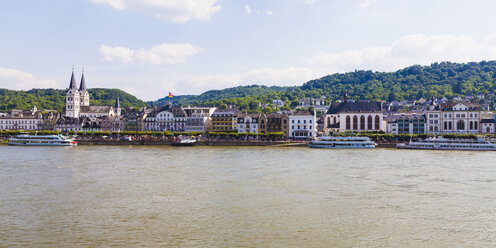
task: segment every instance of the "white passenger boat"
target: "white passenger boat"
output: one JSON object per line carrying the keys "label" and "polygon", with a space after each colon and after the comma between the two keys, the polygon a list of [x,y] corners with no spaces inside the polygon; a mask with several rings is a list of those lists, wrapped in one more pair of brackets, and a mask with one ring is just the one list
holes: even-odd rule
{"label": "white passenger boat", "polygon": [[9,139],[7,143],[8,145],[23,146],[76,146],[77,142],[67,138],[61,135],[32,135],[22,134],[10,139]]}
{"label": "white passenger boat", "polygon": [[416,141],[411,141],[407,144],[398,144],[396,148],[403,149],[413,149],[436,150],[468,150],[491,151],[496,151],[496,143],[492,143],[483,138],[475,139],[459,139],[437,138],[427,138],[427,139]]}
{"label": "white passenger boat", "polygon": [[341,148],[342,149],[347,149],[368,148],[375,148],[376,144],[371,141],[369,137],[345,136],[339,137],[341,136],[324,136],[312,141],[310,144],[310,148],[318,148],[337,149]]}

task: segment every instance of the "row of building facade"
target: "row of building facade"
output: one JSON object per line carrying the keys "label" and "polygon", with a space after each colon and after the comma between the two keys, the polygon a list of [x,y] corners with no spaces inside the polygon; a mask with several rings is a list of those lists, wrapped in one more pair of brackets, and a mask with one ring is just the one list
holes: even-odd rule
{"label": "row of building facade", "polygon": [[495,114],[484,110],[480,104],[467,102],[432,101],[422,110],[392,112],[385,102],[349,101],[346,94],[342,100],[325,107],[325,98],[313,99],[308,106],[323,106],[318,119],[316,111],[298,110],[267,114],[251,114],[235,109],[222,109],[214,107],[189,106],[183,107],[168,105],[164,107],[129,109],[123,116],[118,95],[114,106],[90,106],[84,75],[82,75],[79,88],[77,87],[73,71],[67,93],[64,113],[48,110],[39,111],[35,106],[30,110],[13,110],[9,113],[0,113],[0,130],[53,130],[65,132],[72,131],[134,131],[211,132],[270,133],[283,132],[286,137],[299,139],[316,137],[318,133],[325,135],[335,132],[382,132],[394,134],[494,134],[496,129]]}

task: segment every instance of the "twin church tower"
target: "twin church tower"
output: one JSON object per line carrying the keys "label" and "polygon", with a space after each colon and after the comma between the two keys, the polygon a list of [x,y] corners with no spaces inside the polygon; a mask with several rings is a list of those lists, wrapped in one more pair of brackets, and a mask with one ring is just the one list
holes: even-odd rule
{"label": "twin church tower", "polygon": [[114,107],[110,106],[90,106],[89,95],[87,90],[83,71],[81,78],[79,89],[78,89],[74,75],[74,69],[73,69],[70,82],[69,88],[66,97],[65,116],[73,118],[86,117],[91,117],[114,116],[120,116],[121,111],[119,99],[119,96],[116,97],[116,102]]}

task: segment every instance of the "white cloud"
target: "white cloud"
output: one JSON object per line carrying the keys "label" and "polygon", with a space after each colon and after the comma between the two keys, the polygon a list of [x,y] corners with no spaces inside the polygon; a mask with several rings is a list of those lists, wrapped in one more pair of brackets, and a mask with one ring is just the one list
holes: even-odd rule
{"label": "white cloud", "polygon": [[376,0],[366,0],[362,2],[361,2],[359,6],[361,8],[367,8],[371,6],[372,4],[376,2]]}
{"label": "white cloud", "polygon": [[108,61],[112,61],[117,60],[125,64],[138,64],[142,65],[149,64],[158,65],[166,63],[169,64],[185,63],[186,57],[192,56],[204,50],[189,44],[163,44],[155,46],[149,49],[142,48],[134,50],[126,47],[113,47],[102,44],[100,47],[100,51],[103,55],[103,60]]}
{"label": "white cloud", "polygon": [[388,46],[383,46],[373,47],[356,50],[349,50],[335,53],[321,52],[317,53],[312,57],[305,60],[313,70],[325,71],[329,73],[349,71],[356,69],[368,69],[384,71],[393,71],[414,64],[428,65],[432,63],[444,61],[462,62],[488,60],[492,60],[496,59],[496,34],[480,38],[469,36],[439,35],[433,36],[428,36],[420,34],[403,36]]}
{"label": "white cloud", "polygon": [[0,68],[0,88],[14,89],[19,90],[28,90],[34,88],[56,88],[56,80],[41,80],[36,78],[31,74],[19,70],[4,68]]}
{"label": "white cloud", "polygon": [[249,4],[245,5],[245,11],[249,16],[252,12],[252,11],[249,5],[247,5]]}
{"label": "white cloud", "polygon": [[304,0],[304,4],[312,4],[318,0]]}
{"label": "white cloud", "polygon": [[269,10],[257,10],[255,13],[259,15],[260,15],[264,14],[269,16],[273,15],[273,11]]}
{"label": "white cloud", "polygon": [[310,80],[334,73],[352,71],[356,69],[383,71],[394,71],[415,64],[428,65],[435,62],[449,61],[456,62],[464,62],[496,59],[496,32],[495,34],[480,38],[468,36],[439,35],[435,36],[418,35],[408,35],[400,38],[388,45],[331,53],[327,52],[320,52],[309,58],[304,60],[304,66],[283,68],[263,68],[251,70],[241,73],[210,75],[186,76],[162,81],[163,90],[176,92],[178,94],[198,94],[211,89],[219,89],[241,85],[259,84],[266,85],[301,85]]}
{"label": "white cloud", "polygon": [[186,22],[192,19],[203,20],[208,20],[215,13],[221,9],[221,5],[216,4],[219,0],[89,0],[95,3],[102,4],[107,4],[114,8],[119,10],[130,9],[153,14],[159,18],[169,20],[175,22]]}

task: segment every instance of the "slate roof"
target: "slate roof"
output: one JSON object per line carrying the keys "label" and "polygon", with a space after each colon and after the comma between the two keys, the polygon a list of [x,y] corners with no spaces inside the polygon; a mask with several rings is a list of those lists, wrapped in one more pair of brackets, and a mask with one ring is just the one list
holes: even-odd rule
{"label": "slate roof", "polygon": [[383,112],[382,105],[380,102],[342,102],[340,103],[333,103],[327,112],[327,114],[336,114],[344,112]]}
{"label": "slate roof", "polygon": [[74,72],[73,70],[71,77],[69,88],[70,89],[77,89],[75,77],[74,79]]}
{"label": "slate roof", "polygon": [[453,111],[453,107],[458,104],[461,104],[467,106],[469,111],[476,110],[481,110],[481,106],[479,104],[475,103],[461,103],[451,102],[447,102],[445,103],[441,103],[440,105],[440,109],[444,111]]}
{"label": "slate roof", "polygon": [[237,109],[216,109],[212,115],[213,116],[215,117],[216,116],[223,114],[230,114],[234,116],[238,116],[238,115],[240,111]]}
{"label": "slate roof", "polygon": [[86,85],[84,77],[84,72],[81,77],[80,87],[79,90],[82,91],[86,90]]}
{"label": "slate roof", "polygon": [[289,114],[291,116],[314,116],[314,113],[307,110],[298,110]]}
{"label": "slate roof", "polygon": [[85,117],[78,118],[66,117],[62,117],[57,120],[56,124],[60,125],[61,124],[79,124],[85,122],[87,118]]}
{"label": "slate roof", "polygon": [[83,113],[109,113],[111,106],[81,106],[80,108],[80,112]]}
{"label": "slate roof", "polygon": [[483,119],[479,122],[484,123],[496,123],[496,120],[494,119]]}
{"label": "slate roof", "polygon": [[120,108],[120,104],[119,97],[117,94],[115,108],[118,109],[116,108]]}

